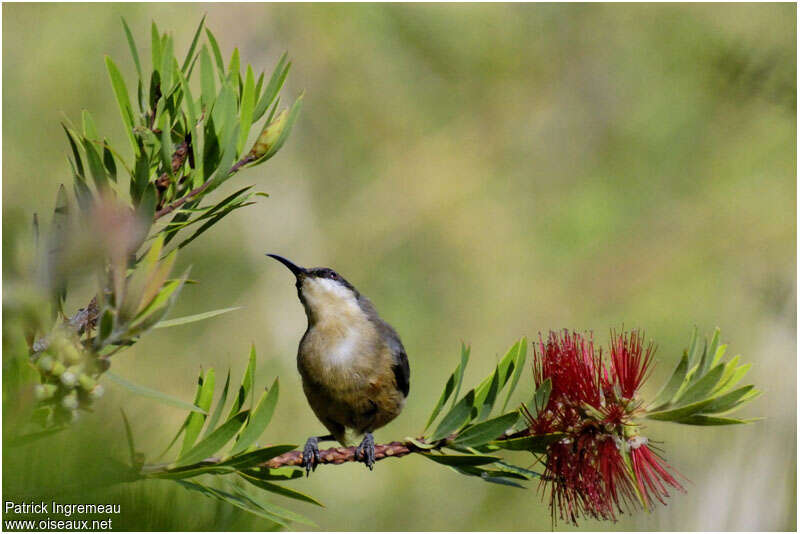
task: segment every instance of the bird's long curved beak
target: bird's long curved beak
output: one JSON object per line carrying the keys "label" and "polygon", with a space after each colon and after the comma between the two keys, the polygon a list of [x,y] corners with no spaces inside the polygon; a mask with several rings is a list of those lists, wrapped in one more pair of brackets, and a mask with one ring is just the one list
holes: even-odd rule
{"label": "bird's long curved beak", "polygon": [[265,254],[268,256],[278,261],[284,265],[296,276],[306,273],[306,269],[295,264],[289,260],[281,256],[274,254]]}

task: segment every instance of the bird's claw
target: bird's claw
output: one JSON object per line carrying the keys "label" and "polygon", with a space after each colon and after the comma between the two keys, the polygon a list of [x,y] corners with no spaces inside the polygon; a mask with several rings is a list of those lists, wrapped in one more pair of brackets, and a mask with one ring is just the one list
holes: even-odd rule
{"label": "bird's claw", "polygon": [[364,437],[361,443],[356,450],[356,458],[361,461],[372,471],[376,460],[375,457],[375,444],[374,439],[371,433],[367,433]]}
{"label": "bird's claw", "polygon": [[309,476],[310,472],[315,470],[320,461],[320,455],[318,447],[318,438],[314,437],[310,437],[304,446],[302,458],[303,462],[302,464],[305,468],[307,477]]}

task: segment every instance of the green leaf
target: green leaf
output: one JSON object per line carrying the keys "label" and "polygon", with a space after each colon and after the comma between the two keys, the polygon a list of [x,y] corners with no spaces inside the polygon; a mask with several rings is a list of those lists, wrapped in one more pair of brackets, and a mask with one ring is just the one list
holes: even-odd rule
{"label": "green leaf", "polygon": [[240,62],[240,56],[238,48],[234,48],[228,65],[227,78],[232,83],[235,90],[235,93],[239,94],[239,84]]}
{"label": "green leaf", "polygon": [[455,432],[468,423],[470,419],[470,415],[474,404],[475,396],[474,390],[470,390],[443,418],[439,425],[431,437],[430,441],[437,441],[446,438],[451,434]]}
{"label": "green leaf", "polygon": [[224,406],[226,402],[230,384],[230,370],[228,370],[225,383],[221,394],[213,413],[206,426],[203,437],[207,436],[215,429],[224,409]]}
{"label": "green leaf", "polygon": [[235,468],[224,466],[217,464],[205,462],[200,462],[195,464],[171,469],[150,474],[148,478],[153,478],[173,480],[183,480],[206,474],[219,474],[223,475],[236,472]]}
{"label": "green leaf", "polygon": [[83,141],[84,149],[86,154],[88,166],[94,182],[98,190],[102,190],[108,188],[108,177],[102,161],[93,144],[88,138],[84,138]]}
{"label": "green leaf", "polygon": [[96,126],[94,121],[89,111],[84,109],[82,112],[82,117],[83,137],[92,140],[96,140],[99,138],[97,132]]}
{"label": "green leaf", "polygon": [[[247,418],[249,412],[245,410],[234,416],[185,453],[181,455],[175,465],[177,467],[188,465],[201,461],[213,455],[228,443],[238,432]],[[187,432],[190,430],[187,425]]]}
{"label": "green leaf", "polygon": [[189,415],[186,422],[182,447],[179,456],[183,457],[194,446],[195,442],[201,431],[204,424],[213,399],[214,388],[215,384],[215,374],[213,369],[210,369],[206,372],[205,377],[198,378],[198,386],[195,399],[195,405],[202,409],[203,413],[193,413]]}
{"label": "green leaf", "polygon": [[277,484],[260,479],[245,473],[240,472],[239,474],[244,480],[257,487],[270,492],[286,497],[310,503],[324,508],[324,505],[312,497],[308,495],[286,487],[282,485]]}
{"label": "green leaf", "polygon": [[475,408],[478,409],[478,420],[483,420],[489,416],[494,406],[500,387],[500,373],[499,368],[496,367],[491,377],[489,384],[488,390],[484,387],[479,387],[476,393],[476,397]]}
{"label": "green leaf", "polygon": [[288,53],[284,53],[281,57],[271,76],[269,81],[255,108],[253,121],[257,121],[261,118],[269,107],[275,100],[283,85],[290,69],[291,63],[286,63]]}
{"label": "green leaf", "polygon": [[259,499],[255,496],[248,496],[243,489],[236,486],[232,486],[233,491],[238,495],[251,500],[255,504],[267,513],[291,521],[309,525],[313,527],[318,527],[315,523],[309,519],[292,511],[288,510],[269,502]]}
{"label": "green leaf", "polygon": [[700,355],[698,341],[699,338],[698,333],[698,329],[695,325],[691,337],[688,352],[689,363],[689,368],[695,367],[699,363],[699,359]]}
{"label": "green leaf", "polygon": [[251,392],[253,386],[256,362],[256,354],[254,345],[251,345],[251,348],[248,365],[242,379],[240,388],[229,413],[229,417],[239,412],[244,406],[247,401],[248,397],[252,397]]}
{"label": "green leaf", "polygon": [[199,414],[205,414],[204,410],[194,405],[144,386],[138,385],[110,371],[106,371],[105,376],[114,382],[124,387],[133,393],[143,396],[155,399],[165,404],[184,409],[190,410]]}
{"label": "green leaf", "polygon": [[[117,182],[117,170],[115,162],[114,157],[110,149],[106,146],[104,146],[103,155],[103,162],[109,176],[112,181]],[[104,140],[104,144],[108,145],[107,144]]]}
{"label": "green leaf", "polygon": [[462,474],[479,478],[487,482],[492,483],[526,489],[524,486],[512,480],[509,480],[505,477],[518,478],[513,474],[497,471],[491,471],[476,467],[470,466],[464,466],[460,467],[453,467],[454,470]]}
{"label": "green leaf", "polygon": [[687,389],[684,394],[676,400],[675,405],[681,405],[690,404],[707,397],[718,383],[723,373],[724,369],[724,365],[718,365],[701,378]]}
{"label": "green leaf", "polygon": [[[424,431],[426,431],[439,414],[449,398],[455,389],[456,383],[460,384],[463,377],[464,370],[469,360],[469,348],[462,343],[461,357],[461,361],[450,376],[440,397],[426,424]],[[457,398],[457,392],[454,398]]]}
{"label": "green leaf", "polygon": [[455,377],[455,382],[452,408],[455,404],[460,392],[463,381],[463,377],[471,352],[471,347],[466,345],[462,341],[461,348],[461,357],[460,366],[456,368]]}
{"label": "green leaf", "polygon": [[279,383],[277,377],[269,390],[265,390],[251,418],[239,437],[233,449],[231,454],[237,454],[244,451],[252,445],[261,435],[268,425],[274,413],[275,407],[277,403],[279,392]]}
{"label": "green leaf", "polygon": [[716,426],[740,424],[746,424],[754,422],[760,419],[747,419],[749,420],[730,418],[718,417],[696,414],[687,417],[676,422],[678,422],[682,424],[704,426]]}
{"label": "green leaf", "polygon": [[154,20],[151,25],[151,55],[152,67],[154,71],[158,71],[158,70],[161,65],[161,40],[158,29]]}
{"label": "green leaf", "polygon": [[139,57],[136,44],[134,38],[130,29],[124,17],[121,17],[122,22],[131,54],[133,60],[137,69],[137,73],[140,79],[142,78],[142,71]]}
{"label": "green leaf", "polygon": [[199,321],[211,318],[228,312],[237,310],[243,307],[230,307],[188,316],[167,320],[163,320],[156,324],[153,328],[166,328],[188,324]]}
{"label": "green leaf", "polygon": [[215,100],[216,96],[216,85],[212,61],[207,48],[204,44],[200,53],[201,97],[202,101],[207,113],[210,111],[211,107]]}
{"label": "green leaf", "polygon": [[688,369],[688,352],[685,351],[678,365],[670,378],[657,395],[651,406],[654,409],[659,409],[669,404],[683,383]]}
{"label": "green leaf", "polygon": [[703,356],[702,364],[700,367],[700,375],[705,374],[712,366],[712,360],[715,359],[719,343],[720,333],[720,329],[716,328],[712,337],[712,339],[708,347]]}
{"label": "green leaf", "polygon": [[296,449],[296,445],[275,445],[255,450],[247,453],[238,454],[227,459],[219,465],[234,467],[238,470],[242,470],[257,467],[278,456]]}
{"label": "green leaf", "polygon": [[76,171],[78,175],[82,178],[84,178],[84,171],[81,156],[76,144],[73,134],[69,128],[63,123],[61,123],[69,142],[73,155],[75,161]]}
{"label": "green leaf", "polygon": [[451,466],[468,466],[483,465],[493,463],[500,459],[496,457],[477,455],[450,455],[427,453],[419,453],[424,457],[441,464]]}
{"label": "green leaf", "polygon": [[647,413],[646,417],[650,419],[665,421],[676,422],[701,411],[715,400],[712,398],[708,398],[694,403],[682,406],[678,408]]}
{"label": "green leaf", "polygon": [[177,482],[188,489],[198,492],[208,497],[216,499],[227,503],[253,514],[278,524],[279,526],[288,527],[287,521],[283,518],[269,513],[264,510],[256,503],[248,498],[243,498],[218,489],[203,485],[199,483],[185,480],[178,480]]}
{"label": "green leaf", "polygon": [[458,435],[454,440],[454,444],[466,447],[474,447],[486,444],[490,441],[495,440],[516,422],[519,417],[519,413],[515,411],[475,425],[467,429]]}
{"label": "green leaf", "polygon": [[116,66],[109,56],[105,56],[106,65],[122,120],[125,127],[126,134],[132,147],[134,154],[138,154],[138,146],[133,134],[134,120],[128,92],[124,81],[121,74]]}
{"label": "green leaf", "polygon": [[123,409],[120,409],[124,424],[126,439],[128,445],[130,462],[131,462],[131,466],[136,466],[137,462],[136,454],[133,436],[129,422],[127,417]]}
{"label": "green leaf", "polygon": [[544,435],[528,436],[504,440],[499,440],[491,442],[490,444],[507,450],[520,451],[527,451],[535,453],[542,453],[546,452],[547,446],[564,438],[566,435],[562,433],[553,433]]}
{"label": "green leaf", "polygon": [[499,470],[516,474],[522,478],[529,480],[537,478],[542,478],[540,473],[511,464],[501,461],[499,461],[494,464],[497,468]]}
{"label": "green leaf", "polygon": [[726,412],[737,406],[739,402],[745,398],[751,398],[759,394],[758,390],[753,394],[750,393],[754,391],[754,385],[747,385],[730,392],[714,398],[714,400],[701,411],[704,413],[709,414]]}
{"label": "green leaf", "polygon": [[511,350],[515,350],[514,363],[514,368],[510,386],[503,406],[502,411],[505,411],[512,395],[519,381],[523,370],[527,355],[527,337],[522,337]]}
{"label": "green leaf", "polygon": [[240,105],[240,123],[239,138],[237,144],[237,154],[241,154],[247,140],[253,117],[253,110],[255,103],[255,84],[254,75],[251,67],[249,64],[247,67],[245,82]]}
{"label": "green leaf", "polygon": [[217,41],[211,31],[206,27],[206,34],[210,45],[212,49],[218,70],[220,80],[224,80],[224,75],[225,67],[219,47]]}
{"label": "green leaf", "polygon": [[253,478],[257,478],[260,480],[279,480],[283,481],[296,479],[304,477],[304,471],[302,468],[288,467],[284,467],[273,469],[263,467],[258,469],[253,469],[243,470],[242,472]]}
{"label": "green leaf", "polygon": [[190,124],[195,125],[201,112],[198,108],[196,103],[193,98],[188,82],[181,72],[178,72],[181,86],[184,96],[183,100],[187,113]]}
{"label": "green leaf", "polygon": [[192,60],[193,55],[202,29],[205,21],[206,15],[204,14],[199,24],[195,33],[189,49],[182,65],[181,69],[188,77],[187,70]]}

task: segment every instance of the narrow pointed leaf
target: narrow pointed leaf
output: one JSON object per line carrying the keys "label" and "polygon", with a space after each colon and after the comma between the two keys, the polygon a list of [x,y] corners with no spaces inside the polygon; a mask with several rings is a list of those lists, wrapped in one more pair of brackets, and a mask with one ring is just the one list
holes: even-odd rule
{"label": "narrow pointed leaf", "polygon": [[519,417],[519,413],[515,411],[475,425],[460,433],[455,439],[453,443],[465,447],[476,447],[497,439],[499,437],[516,422]]}
{"label": "narrow pointed leaf", "polygon": [[124,387],[135,394],[155,399],[165,404],[184,409],[201,414],[206,412],[202,409],[192,404],[152,389],[147,387],[136,384],[110,371],[106,371],[105,376],[114,382]]}
{"label": "narrow pointed leaf", "polygon": [[181,70],[186,74],[189,66],[192,60],[193,55],[198,42],[199,37],[205,21],[206,15],[204,14],[199,24],[195,33],[189,49],[182,65]]}
{"label": "narrow pointed leaf", "polygon": [[254,345],[251,345],[251,348],[248,365],[243,376],[241,384],[236,397],[230,410],[229,417],[239,412],[251,396],[251,391],[253,386],[256,362],[256,354]]}
{"label": "narrow pointed leaf", "polygon": [[277,403],[279,392],[279,383],[277,377],[271,387],[263,393],[261,398],[256,408],[246,426],[239,437],[231,453],[234,455],[244,451],[252,445],[261,435],[268,425],[274,413],[275,407]]}
{"label": "narrow pointed leaf", "polygon": [[221,394],[218,400],[215,408],[207,424],[203,433],[203,437],[208,436],[217,426],[220,419],[226,403],[230,384],[230,369],[229,369],[226,376],[226,380]]}
{"label": "narrow pointed leaf", "polygon": [[238,470],[242,470],[257,467],[282,454],[296,449],[296,445],[275,445],[267,447],[261,448],[248,453],[238,454],[227,459],[219,465],[229,466],[234,467]]}
{"label": "narrow pointed leaf", "polygon": [[202,409],[203,413],[194,413],[190,414],[187,420],[184,432],[184,438],[180,455],[183,458],[194,445],[196,440],[200,433],[205,422],[212,403],[215,383],[215,374],[213,369],[209,369],[203,378],[198,380],[198,387],[195,399],[195,405]]}
{"label": "narrow pointed leaf", "polygon": [[505,411],[508,404],[521,376],[527,356],[527,346],[528,342],[527,337],[523,337],[516,345],[516,355],[514,359],[514,370],[511,378],[511,382],[507,394],[502,410]]}
{"label": "narrow pointed leaf", "polygon": [[239,475],[245,480],[251,484],[261,489],[286,497],[306,502],[322,507],[324,507],[324,505],[312,497],[310,496],[287,487],[254,477],[246,473],[239,472]]}
{"label": "narrow pointed leaf", "polygon": [[231,418],[213,432],[207,437],[198,443],[179,458],[175,465],[178,467],[192,464],[203,460],[215,454],[236,435],[244,423],[248,415],[248,411],[245,410]]}
{"label": "narrow pointed leaf", "polygon": [[470,415],[474,405],[475,395],[474,390],[470,390],[444,417],[430,439],[430,441],[437,441],[445,438],[468,423],[470,419]]}
{"label": "narrow pointed leaf", "polygon": [[166,328],[188,324],[207,319],[243,308],[239,306],[240,307],[235,307],[225,308],[188,316],[186,316],[168,320],[163,320],[156,324],[153,328]]}
{"label": "narrow pointed leaf", "polygon": [[670,378],[662,388],[656,397],[652,404],[653,409],[658,409],[668,404],[672,399],[684,381],[688,368],[688,353],[685,351],[678,365]]}
{"label": "narrow pointed leaf", "polygon": [[447,455],[428,453],[419,453],[424,457],[441,464],[451,466],[468,466],[483,465],[493,463],[499,460],[499,458],[491,456],[475,455]]}
{"label": "narrow pointed leaf", "polygon": [[504,440],[499,440],[491,442],[492,445],[508,450],[521,451],[527,451],[535,453],[542,453],[546,452],[547,446],[565,437],[564,433],[552,433],[542,435],[522,437]]}

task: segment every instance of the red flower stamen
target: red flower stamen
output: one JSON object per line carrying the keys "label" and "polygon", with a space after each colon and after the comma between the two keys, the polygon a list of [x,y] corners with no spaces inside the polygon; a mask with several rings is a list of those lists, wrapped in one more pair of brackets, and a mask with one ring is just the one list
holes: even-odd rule
{"label": "red flower stamen", "polygon": [[595,351],[593,339],[567,330],[560,333],[551,332],[546,341],[541,338],[534,345],[534,377],[537,388],[546,380],[551,380],[551,392],[546,406],[534,415],[525,409],[530,434],[563,433],[565,437],[547,448],[541,489],[550,488],[550,505],[554,521],[558,518],[576,523],[579,517],[616,520],[616,515],[643,503],[649,508],[654,500],[662,501],[669,496],[667,486],[684,490],[670,472],[669,467],[647,444],[647,439],[636,435],[635,417],[639,403],[631,402],[648,375],[654,351],[652,343],[644,347],[639,332],[612,334],[609,363],[604,362],[601,350]]}

